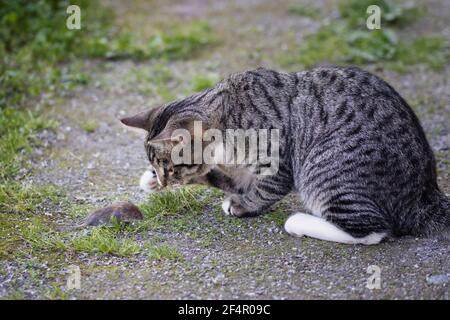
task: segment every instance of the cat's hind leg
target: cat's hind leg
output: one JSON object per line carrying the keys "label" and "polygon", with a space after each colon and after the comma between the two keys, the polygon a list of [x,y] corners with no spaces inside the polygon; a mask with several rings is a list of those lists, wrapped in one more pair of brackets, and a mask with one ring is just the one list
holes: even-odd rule
{"label": "cat's hind leg", "polygon": [[379,233],[374,232],[364,237],[357,238],[344,231],[331,222],[324,219],[324,218],[302,213],[297,213],[288,218],[285,224],[285,229],[289,234],[300,237],[302,236],[306,236],[323,240],[349,244],[361,244],[370,245],[377,244],[385,237],[386,233],[378,232]]}

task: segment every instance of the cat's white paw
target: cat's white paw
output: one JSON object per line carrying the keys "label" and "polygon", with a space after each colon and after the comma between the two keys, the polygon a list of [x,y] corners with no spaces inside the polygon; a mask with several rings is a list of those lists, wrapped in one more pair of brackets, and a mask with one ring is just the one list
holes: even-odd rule
{"label": "cat's white paw", "polygon": [[156,191],[158,187],[158,183],[156,173],[152,170],[146,170],[140,179],[140,183],[139,184],[141,189],[146,192],[149,193]]}
{"label": "cat's white paw", "polygon": [[227,216],[232,215],[232,208],[230,199],[225,199],[222,204],[222,208],[223,210],[225,215]]}

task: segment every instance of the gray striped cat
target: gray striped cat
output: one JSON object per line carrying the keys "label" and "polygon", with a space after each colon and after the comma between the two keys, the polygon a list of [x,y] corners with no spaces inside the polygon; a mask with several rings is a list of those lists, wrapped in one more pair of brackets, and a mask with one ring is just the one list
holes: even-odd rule
{"label": "gray striped cat", "polygon": [[[174,184],[201,183],[220,188],[229,195],[223,204],[224,213],[240,217],[259,215],[294,189],[310,214],[298,213],[289,217],[285,224],[286,232],[296,236],[308,236],[325,240],[346,243],[376,244],[386,236],[419,235],[428,236],[450,228],[450,200],[439,190],[436,180],[436,169],[434,157],[418,119],[403,98],[387,83],[374,75],[354,67],[323,67],[296,73],[285,73],[261,68],[232,75],[211,88],[182,100],[175,101],[122,120],[125,125],[146,130],[146,150],[156,178],[161,186]],[[275,175],[258,175],[259,167],[242,165],[231,166],[200,164],[175,165],[171,160],[171,151],[175,144],[170,138],[175,129],[184,128],[191,130],[193,121],[201,121],[205,128],[228,129],[280,129],[279,168]]]}

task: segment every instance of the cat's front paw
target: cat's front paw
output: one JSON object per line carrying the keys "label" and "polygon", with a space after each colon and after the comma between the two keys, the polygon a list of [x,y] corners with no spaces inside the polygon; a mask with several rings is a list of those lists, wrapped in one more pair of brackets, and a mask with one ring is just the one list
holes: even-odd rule
{"label": "cat's front paw", "polygon": [[248,213],[247,210],[240,205],[239,204],[233,197],[228,197],[230,198],[225,199],[223,203],[222,204],[222,208],[225,214],[225,215],[230,216],[242,217],[244,216]]}
{"label": "cat's front paw", "polygon": [[151,169],[144,172],[140,179],[140,183],[139,184],[141,189],[146,192],[149,193],[153,192],[157,190],[159,185],[158,184],[157,176],[155,171]]}

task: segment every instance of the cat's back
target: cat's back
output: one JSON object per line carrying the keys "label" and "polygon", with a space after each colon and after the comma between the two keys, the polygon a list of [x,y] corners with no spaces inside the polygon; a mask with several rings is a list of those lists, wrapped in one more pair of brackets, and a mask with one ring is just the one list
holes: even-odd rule
{"label": "cat's back", "polygon": [[382,136],[397,141],[402,138],[409,141],[414,141],[429,151],[425,135],[418,119],[411,108],[398,92],[385,81],[375,75],[356,67],[332,67],[321,67],[302,72],[296,73],[299,94],[296,102],[299,108],[298,112],[300,117],[308,117],[317,129],[325,133],[341,129],[344,133],[349,130],[354,137],[360,135],[371,135]]}
{"label": "cat's back", "polygon": [[353,66],[349,67],[330,66],[326,67],[318,67],[310,70],[294,73],[294,75],[297,79],[299,94],[311,95],[320,100],[331,101],[338,101],[343,98],[350,98],[356,101],[367,98],[389,99],[398,101],[402,100],[400,96],[387,82],[375,75],[369,72]]}
{"label": "cat's back", "polygon": [[449,201],[438,189],[436,181],[436,171],[433,153],[418,119],[406,101],[384,80],[366,71],[353,67],[322,67],[294,74],[297,79],[299,95],[295,102],[298,119],[295,124],[296,142],[296,183],[304,202],[317,209],[322,198],[313,195],[323,193],[328,204],[333,203],[328,209],[328,218],[337,220],[341,217],[347,219],[352,212],[358,212],[357,216],[351,218],[354,222],[367,223],[362,212],[370,212],[367,219],[375,218],[393,234],[429,234],[449,224]]}

